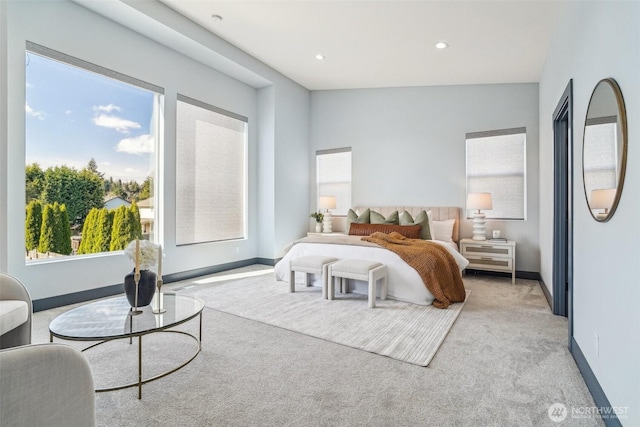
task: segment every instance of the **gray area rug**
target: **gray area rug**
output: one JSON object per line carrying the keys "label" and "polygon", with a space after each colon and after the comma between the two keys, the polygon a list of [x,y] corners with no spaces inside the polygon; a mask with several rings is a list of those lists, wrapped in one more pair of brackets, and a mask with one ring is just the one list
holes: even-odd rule
{"label": "gray area rug", "polygon": [[427,366],[439,348],[461,311],[465,303],[454,303],[447,309],[440,309],[392,300],[376,301],[376,308],[368,309],[367,296],[350,293],[340,294],[332,301],[323,299],[320,287],[306,287],[297,283],[295,293],[290,293],[288,283],[275,280],[273,273],[267,273],[263,275],[217,285],[198,286],[177,291],[186,294],[195,295],[203,299],[208,307],[227,313],[374,353],[421,366]]}

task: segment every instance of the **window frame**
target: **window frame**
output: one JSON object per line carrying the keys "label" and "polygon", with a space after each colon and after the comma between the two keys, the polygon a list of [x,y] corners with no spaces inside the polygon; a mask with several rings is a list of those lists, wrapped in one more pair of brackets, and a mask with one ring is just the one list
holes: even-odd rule
{"label": "window frame", "polygon": [[[469,169],[470,141],[479,139],[492,138],[506,136],[523,135],[522,148],[522,201],[522,217],[497,217],[491,215],[491,210],[484,211],[487,220],[504,221],[527,221],[527,138],[526,127],[513,128],[467,133],[465,140],[465,182],[466,190],[465,194],[467,195],[471,192],[491,192],[491,189],[486,188],[470,190],[469,182],[470,180]],[[467,208],[465,201],[465,215],[466,219],[473,219],[472,209]],[[492,202],[495,209],[496,201],[500,204],[500,200],[492,196]],[[498,153],[492,153],[489,155],[494,156]],[[494,175],[499,177],[499,174]]]}
{"label": "window frame", "polygon": [[337,154],[349,153],[349,176],[348,187],[349,185],[348,194],[348,202],[344,212],[338,210],[339,208],[337,204],[336,209],[331,209],[331,215],[335,217],[346,217],[351,206],[352,197],[353,171],[352,160],[353,162],[352,151],[352,147],[342,147],[333,149],[317,150],[316,154],[316,210],[318,210],[320,196],[337,196],[334,194],[321,194],[320,188],[321,184],[320,177],[321,172],[320,169],[320,156],[325,156]]}
{"label": "window frame", "polygon": [[[149,133],[153,136],[154,144],[154,155],[149,164],[154,166],[153,177],[154,216],[152,232],[148,234],[153,237],[150,241],[157,244],[163,244],[163,229],[162,224],[163,218],[160,202],[162,198],[163,155],[164,129],[164,101],[165,89],[162,87],[97,64],[58,51],[36,43],[25,40],[25,56],[31,53],[49,60],[58,62],[66,66],[73,67],[87,73],[91,73],[104,78],[113,80],[145,90],[154,94],[152,122],[149,127]],[[48,258],[25,259],[25,266],[56,262],[67,262],[90,258],[105,257],[122,254],[124,250],[116,250],[85,254],[71,254],[67,256]],[[27,142],[25,137],[25,152],[27,148]],[[23,229],[23,237],[27,231]],[[25,77],[25,90],[27,81]]]}
{"label": "window frame", "polygon": [[175,219],[176,241],[176,246],[180,247],[184,246],[208,244],[229,241],[239,241],[248,239],[248,215],[249,203],[248,198],[249,188],[248,163],[249,119],[244,116],[178,93],[176,101],[176,154],[175,158],[176,178],[176,192],[178,192],[180,165],[179,167],[180,146],[179,135],[180,119],[178,116],[180,102],[205,110],[212,113],[221,115],[244,123],[244,138],[242,147],[243,153],[242,159],[243,163],[243,172],[242,179],[243,183],[242,210],[242,236],[219,239],[211,239],[196,241],[188,241],[182,242],[178,232],[178,224],[180,220],[180,204],[179,197],[176,193]]}

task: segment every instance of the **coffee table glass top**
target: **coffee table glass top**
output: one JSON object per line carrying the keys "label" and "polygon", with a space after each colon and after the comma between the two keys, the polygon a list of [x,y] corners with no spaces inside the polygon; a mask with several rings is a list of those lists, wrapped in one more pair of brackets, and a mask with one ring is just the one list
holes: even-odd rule
{"label": "coffee table glass top", "polygon": [[143,313],[133,316],[129,315],[131,307],[125,296],[102,300],[80,306],[62,314],[51,322],[49,328],[52,335],[64,339],[86,341],[113,339],[140,335],[169,328],[189,320],[201,313],[204,307],[204,301],[196,297],[166,293],[164,297],[164,307],[167,311],[162,314],[153,314],[151,305],[139,308]]}

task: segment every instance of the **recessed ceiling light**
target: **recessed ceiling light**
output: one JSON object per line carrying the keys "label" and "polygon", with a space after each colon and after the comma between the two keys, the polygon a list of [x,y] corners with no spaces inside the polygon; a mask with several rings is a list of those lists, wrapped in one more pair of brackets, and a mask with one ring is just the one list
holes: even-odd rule
{"label": "recessed ceiling light", "polygon": [[445,42],[439,42],[435,44],[435,47],[438,49],[444,49],[448,47],[449,45]]}
{"label": "recessed ceiling light", "polygon": [[214,22],[219,22],[223,20],[223,18],[222,16],[217,14],[213,14],[211,17]]}
{"label": "recessed ceiling light", "polygon": [[324,60],[325,58],[325,56],[319,53],[315,55],[315,58],[318,60]]}

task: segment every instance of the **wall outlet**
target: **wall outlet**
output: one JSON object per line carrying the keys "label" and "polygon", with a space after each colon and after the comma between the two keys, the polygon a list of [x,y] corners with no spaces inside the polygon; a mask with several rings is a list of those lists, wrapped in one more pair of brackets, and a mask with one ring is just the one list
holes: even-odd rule
{"label": "wall outlet", "polygon": [[597,333],[594,333],[595,342],[594,340],[595,348],[595,353],[598,358],[599,356],[599,337]]}

